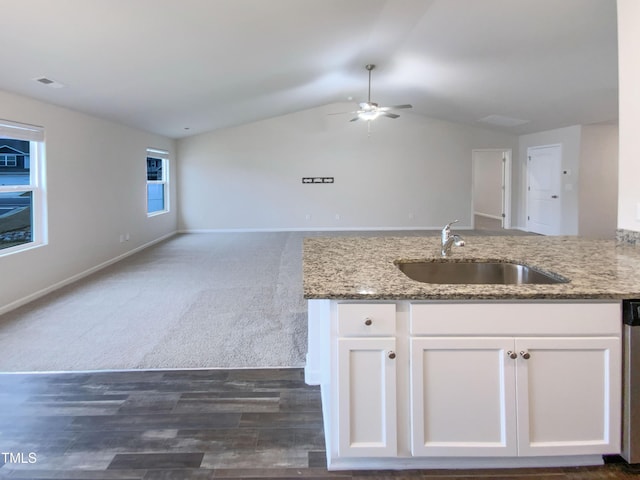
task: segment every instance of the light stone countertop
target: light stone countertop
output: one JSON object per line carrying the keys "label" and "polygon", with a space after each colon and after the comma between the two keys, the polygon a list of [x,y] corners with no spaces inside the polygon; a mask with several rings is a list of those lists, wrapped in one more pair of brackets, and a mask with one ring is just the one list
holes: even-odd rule
{"label": "light stone countertop", "polygon": [[470,300],[511,299],[611,299],[640,298],[640,246],[619,245],[613,240],[591,240],[573,237],[515,236],[465,236],[466,247],[452,247],[451,260],[465,259],[514,261],[568,278],[569,283],[529,285],[448,285],[422,283],[406,277],[393,262],[399,260],[440,260],[440,236],[396,237],[335,237],[305,238],[303,246],[303,275],[304,297],[308,299],[412,300],[427,299],[449,300],[464,299]]}

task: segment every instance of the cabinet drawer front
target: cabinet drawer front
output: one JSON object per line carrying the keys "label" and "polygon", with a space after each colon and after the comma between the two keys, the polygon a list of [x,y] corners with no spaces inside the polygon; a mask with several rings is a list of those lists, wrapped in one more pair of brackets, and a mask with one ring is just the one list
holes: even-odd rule
{"label": "cabinet drawer front", "polygon": [[468,302],[455,304],[446,302],[420,303],[411,304],[410,331],[412,335],[482,335],[489,336],[512,335],[588,335],[621,336],[621,302],[572,303],[566,302],[561,303],[547,302],[480,303]]}
{"label": "cabinet drawer front", "polygon": [[396,308],[395,304],[378,304],[342,303],[337,305],[338,334],[341,336],[386,336],[395,335],[396,325]]}

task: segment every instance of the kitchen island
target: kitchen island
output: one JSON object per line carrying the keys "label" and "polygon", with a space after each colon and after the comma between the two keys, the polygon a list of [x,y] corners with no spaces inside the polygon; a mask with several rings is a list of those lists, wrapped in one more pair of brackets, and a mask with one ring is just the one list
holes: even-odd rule
{"label": "kitchen island", "polygon": [[441,261],[439,237],[344,237],[304,239],[304,294],[309,306],[309,346],[306,369],[307,383],[321,384],[328,468],[466,468],[477,467],[575,465],[602,463],[602,454],[621,454],[622,340],[621,299],[640,298],[640,252],[635,246],[618,246],[614,241],[586,240],[574,237],[468,237],[466,247],[454,247],[449,261],[514,261],[569,280],[565,283],[512,285],[428,284],[411,280],[396,266],[399,261]]}

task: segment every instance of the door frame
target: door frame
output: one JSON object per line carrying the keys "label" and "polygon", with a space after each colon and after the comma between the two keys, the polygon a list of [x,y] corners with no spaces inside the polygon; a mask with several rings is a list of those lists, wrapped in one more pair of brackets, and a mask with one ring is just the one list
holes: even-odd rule
{"label": "door frame", "polygon": [[[524,202],[525,210],[524,214],[525,218],[525,227],[526,231],[531,232],[529,216],[529,200],[530,173],[529,162],[530,152],[533,150],[545,148],[556,147],[559,149],[560,157],[560,167],[557,173],[559,179],[560,189],[562,189],[562,178],[563,156],[563,147],[562,143],[556,143],[554,144],[538,145],[527,147],[525,162],[525,173],[524,177],[525,183],[525,189]],[[557,231],[552,235],[562,235],[562,228],[560,224]],[[561,216],[562,214],[562,195],[560,195],[560,202]]]}
{"label": "door frame", "polygon": [[503,156],[502,181],[502,229],[510,229],[512,224],[511,222],[512,214],[511,202],[512,194],[512,149],[508,148],[478,148],[472,150],[472,174],[471,197],[471,229],[475,228],[475,190],[474,186],[475,182],[475,152],[501,152]]}

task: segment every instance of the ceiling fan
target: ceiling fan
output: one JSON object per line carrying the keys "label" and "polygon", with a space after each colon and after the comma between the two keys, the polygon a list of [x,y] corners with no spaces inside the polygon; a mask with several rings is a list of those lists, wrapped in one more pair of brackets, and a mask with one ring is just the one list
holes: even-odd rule
{"label": "ceiling fan", "polygon": [[408,104],[399,105],[384,107],[380,107],[378,104],[371,101],[371,73],[375,66],[374,64],[368,64],[364,67],[369,71],[368,101],[366,102],[359,103],[360,110],[349,112],[340,112],[343,113],[354,113],[358,115],[349,121],[353,122],[359,120],[363,120],[369,122],[376,119],[381,116],[388,117],[394,119],[398,118],[399,114],[392,113],[389,111],[394,110],[412,108],[412,105]]}

